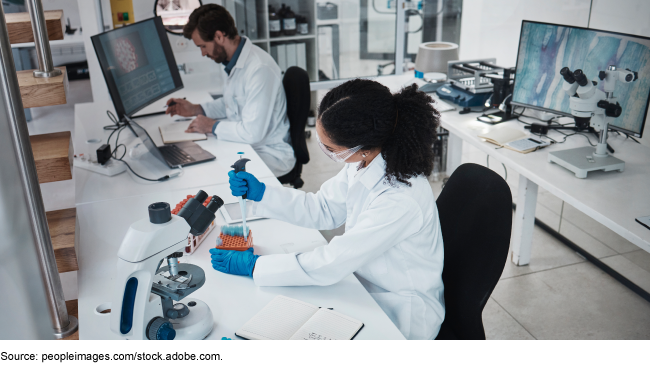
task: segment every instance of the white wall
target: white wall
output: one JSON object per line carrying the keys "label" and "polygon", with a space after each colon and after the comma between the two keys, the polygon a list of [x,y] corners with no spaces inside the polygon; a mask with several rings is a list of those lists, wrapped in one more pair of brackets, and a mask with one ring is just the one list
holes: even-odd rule
{"label": "white wall", "polygon": [[[593,0],[593,4],[588,0],[464,0],[461,27],[461,38],[459,48],[459,59],[470,59],[496,57],[498,66],[515,67],[522,19],[593,28],[646,36],[650,36],[650,0]],[[647,120],[641,142],[650,147],[650,120]]]}

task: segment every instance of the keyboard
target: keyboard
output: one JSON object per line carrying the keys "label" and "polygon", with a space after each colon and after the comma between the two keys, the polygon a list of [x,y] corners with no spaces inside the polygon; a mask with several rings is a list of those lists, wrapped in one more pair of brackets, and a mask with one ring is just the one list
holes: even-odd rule
{"label": "keyboard", "polygon": [[174,166],[183,165],[190,163],[196,160],[184,151],[175,145],[167,145],[159,148],[164,157],[168,162]]}

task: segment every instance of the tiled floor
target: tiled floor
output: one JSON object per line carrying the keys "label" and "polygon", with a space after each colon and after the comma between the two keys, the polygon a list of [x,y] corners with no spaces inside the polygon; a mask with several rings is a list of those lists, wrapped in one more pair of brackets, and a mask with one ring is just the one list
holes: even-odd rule
{"label": "tiled floor", "polygon": [[[507,262],[500,281],[482,313],[487,339],[650,339],[650,304],[545,232],[535,227],[531,265],[519,267]],[[650,254],[636,247],[546,191],[540,188],[536,216],[643,288],[650,291]],[[73,104],[91,101],[89,81],[71,81],[68,96],[70,103],[66,105],[32,109],[34,120],[28,123],[30,134],[40,134],[73,129]],[[302,176],[306,183],[302,190],[316,192],[322,183],[339,172],[343,166],[332,161],[320,151],[313,136],[308,142],[311,160],[304,168]],[[487,165],[486,156],[481,152],[465,145],[462,161]],[[519,176],[512,171],[507,171],[507,181],[511,187],[515,203]],[[499,162],[491,160],[490,167],[505,178],[506,172]],[[344,226],[333,231],[321,231],[328,240],[344,232]],[[438,196],[442,188],[441,182],[431,183],[434,194]]]}
{"label": "tiled floor", "polygon": [[[528,266],[517,266],[507,261],[501,279],[484,310],[483,315],[486,337],[492,339],[650,339],[650,303],[615,280],[540,228],[535,226],[531,262]],[[567,237],[646,290],[650,291],[650,254],[640,249],[546,191],[540,188],[536,213],[538,218]],[[316,192],[322,183],[340,171],[342,165],[333,162],[322,153],[313,137],[308,142],[311,162],[304,166],[303,177],[305,184],[302,190]],[[486,165],[486,155],[465,143],[462,161]],[[507,180],[516,203],[519,174],[507,170]],[[503,165],[491,159],[489,167],[505,178],[506,172]],[[321,231],[329,241],[333,236],[343,234],[344,226],[332,231]],[[441,183],[431,183],[435,196],[441,192]]]}

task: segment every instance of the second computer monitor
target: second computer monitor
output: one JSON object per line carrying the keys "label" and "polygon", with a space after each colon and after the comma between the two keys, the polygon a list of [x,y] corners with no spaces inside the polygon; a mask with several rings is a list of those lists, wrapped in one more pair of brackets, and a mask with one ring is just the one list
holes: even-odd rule
{"label": "second computer monitor", "polygon": [[125,27],[119,28],[91,37],[105,79],[114,105],[119,117],[131,116],[148,105],[183,87],[182,83],[165,28],[160,17],[155,17]]}
{"label": "second computer monitor", "polygon": [[[569,97],[562,89],[563,79],[559,72],[565,66],[572,70],[581,69],[590,80],[596,77],[610,65],[614,65],[620,69],[628,69],[638,72],[639,79],[631,83],[617,83],[614,93],[623,109],[622,115],[612,120],[611,127],[636,136],[641,137],[648,112],[650,96],[650,38],[598,30],[529,21],[523,21],[518,52],[515,82],[511,104],[570,115]],[[602,91],[603,83],[599,82],[598,86]]]}

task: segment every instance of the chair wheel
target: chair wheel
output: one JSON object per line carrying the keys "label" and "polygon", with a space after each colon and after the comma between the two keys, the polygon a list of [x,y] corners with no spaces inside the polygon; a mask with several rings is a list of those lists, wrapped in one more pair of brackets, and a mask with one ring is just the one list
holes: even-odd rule
{"label": "chair wheel", "polygon": [[304,185],[304,181],[299,177],[298,176],[291,184],[295,189],[299,189],[300,188]]}

